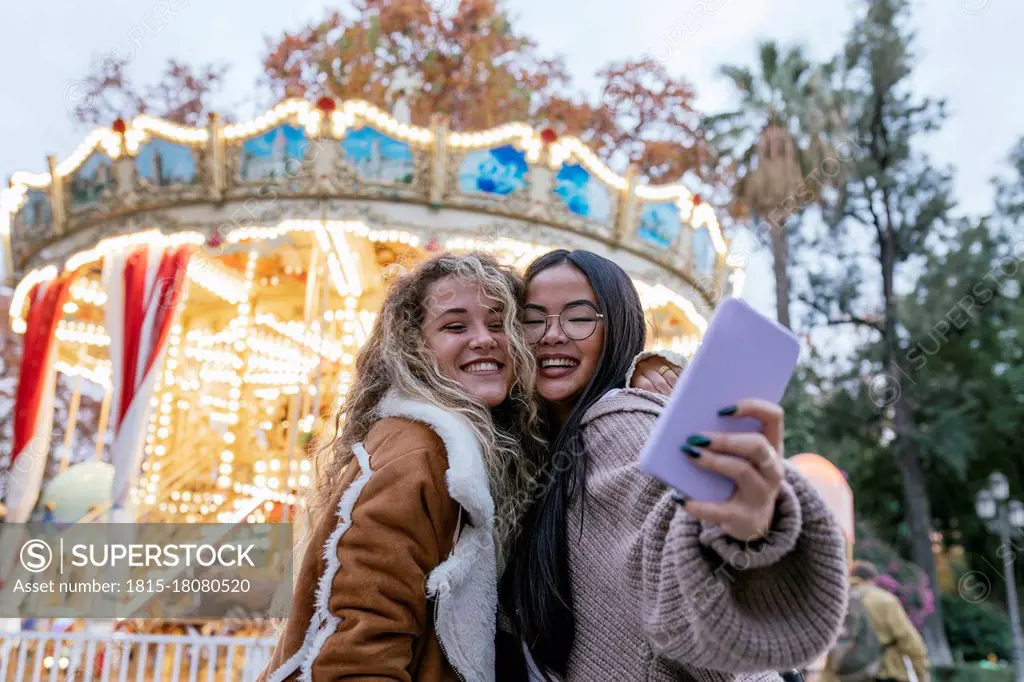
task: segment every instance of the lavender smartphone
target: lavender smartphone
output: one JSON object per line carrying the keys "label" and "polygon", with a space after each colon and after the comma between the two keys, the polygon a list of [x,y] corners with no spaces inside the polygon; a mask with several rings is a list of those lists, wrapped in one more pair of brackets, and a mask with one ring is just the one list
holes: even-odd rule
{"label": "lavender smartphone", "polygon": [[746,303],[737,299],[726,299],[718,307],[698,350],[678,381],[640,456],[640,469],[694,500],[723,501],[730,497],[736,485],[730,478],[698,468],[681,449],[688,437],[706,431],[738,433],[760,431],[760,423],[754,419],[719,417],[717,411],[744,398],[758,398],[773,402],[781,401],[800,354],[800,344],[788,330],[758,313]]}

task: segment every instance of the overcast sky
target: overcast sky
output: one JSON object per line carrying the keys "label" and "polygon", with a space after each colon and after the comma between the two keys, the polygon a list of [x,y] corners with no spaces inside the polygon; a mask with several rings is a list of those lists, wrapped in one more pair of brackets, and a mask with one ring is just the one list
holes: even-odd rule
{"label": "overcast sky", "polygon": [[[246,115],[268,103],[254,97],[266,40],[323,15],[326,5],[318,0],[162,0],[109,0],[10,2],[0,5],[0,102],[0,180],[17,170],[45,171],[47,153],[67,157],[89,130],[71,119],[67,104],[81,93],[75,85],[99,56],[114,53],[132,58],[128,73],[140,83],[155,79],[170,56],[193,63],[224,62],[232,66],[221,103]],[[768,38],[805,45],[811,58],[827,58],[839,48],[851,22],[854,0],[630,0],[508,0],[521,30],[536,38],[545,52],[562,54],[580,86],[593,87],[593,73],[610,60],[652,53],[665,60],[669,69],[694,83],[702,111],[717,111],[729,105],[729,87],[715,74],[718,64],[753,62],[757,41]],[[919,0],[915,3],[920,65],[915,79],[920,92],[948,99],[952,116],[943,131],[926,144],[936,163],[955,165],[957,197],[964,211],[981,213],[991,205],[990,177],[996,173],[1014,141],[1024,133],[1024,40],[1020,40],[1024,3],[1020,0]],[[745,297],[765,311],[773,310],[769,264],[761,257],[750,265]],[[456,0],[424,0],[436,7]]]}

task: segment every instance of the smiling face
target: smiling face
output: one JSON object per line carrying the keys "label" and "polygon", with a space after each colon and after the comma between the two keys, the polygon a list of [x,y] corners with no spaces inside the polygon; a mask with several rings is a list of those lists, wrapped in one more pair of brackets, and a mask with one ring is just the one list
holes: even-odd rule
{"label": "smiling face", "polygon": [[[571,263],[562,263],[539,272],[529,283],[524,314],[524,326],[531,341],[540,336],[534,347],[538,365],[537,391],[544,400],[550,403],[557,417],[563,420],[570,411],[575,400],[597,370],[604,345],[605,334],[603,321],[598,317],[599,306],[594,291],[585,275]],[[544,321],[545,316],[561,314],[561,325],[555,316]]]}
{"label": "smiling face", "polygon": [[506,399],[511,382],[511,367],[504,327],[502,305],[497,301],[487,297],[478,284],[457,276],[447,276],[428,286],[423,304],[424,316],[422,331],[425,343],[435,355],[442,374],[460,383],[469,394],[491,407],[499,405]]}

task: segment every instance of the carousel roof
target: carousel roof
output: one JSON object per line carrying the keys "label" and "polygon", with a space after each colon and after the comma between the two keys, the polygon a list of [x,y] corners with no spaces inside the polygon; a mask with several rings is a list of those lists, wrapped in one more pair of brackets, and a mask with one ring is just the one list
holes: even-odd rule
{"label": "carousel roof", "polygon": [[49,173],[15,173],[0,197],[0,234],[10,236],[9,266],[20,279],[36,282],[56,275],[50,265],[69,271],[104,252],[103,239],[119,236],[131,239],[153,228],[176,238],[214,246],[245,236],[279,234],[323,219],[384,240],[437,249],[499,248],[519,261],[554,247],[592,248],[620,262],[637,279],[685,295],[703,318],[722,296],[734,291],[743,273],[726,262],[727,246],[712,208],[681,184],[649,186],[634,172],[618,175],[578,139],[517,123],[478,132],[449,131],[441,118],[429,129],[408,124],[363,101],[336,102],[325,98],[315,104],[291,98],[251,121],[225,124],[214,114],[205,128],[186,127],[144,115],[94,132],[63,162],[49,156]]}

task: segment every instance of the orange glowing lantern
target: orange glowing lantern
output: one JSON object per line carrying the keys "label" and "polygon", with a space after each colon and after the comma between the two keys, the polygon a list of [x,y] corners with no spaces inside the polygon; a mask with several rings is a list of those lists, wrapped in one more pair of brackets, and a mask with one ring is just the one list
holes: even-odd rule
{"label": "orange glowing lantern", "polygon": [[809,453],[802,453],[787,459],[793,466],[804,475],[820,494],[835,515],[846,537],[848,561],[852,564],[853,548],[855,539],[853,494],[844,474],[832,463],[820,455]]}
{"label": "orange glowing lantern", "polygon": [[[848,564],[852,567],[853,559],[853,547],[855,539],[853,493],[843,472],[823,456],[811,453],[802,453],[792,457],[787,460],[805,477],[820,494],[837,519],[846,539],[846,551]],[[815,661],[807,665],[804,671],[805,678],[810,682],[817,682],[822,679],[822,673],[827,661],[827,651]]]}

